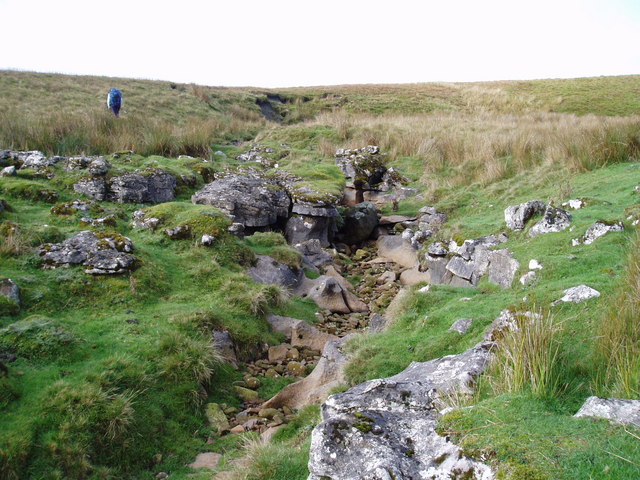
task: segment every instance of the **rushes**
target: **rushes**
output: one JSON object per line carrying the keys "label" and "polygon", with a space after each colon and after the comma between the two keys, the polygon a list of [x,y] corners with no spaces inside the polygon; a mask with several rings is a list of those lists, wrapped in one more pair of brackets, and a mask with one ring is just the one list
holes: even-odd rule
{"label": "rushes", "polygon": [[529,391],[536,396],[546,398],[553,396],[558,391],[558,367],[559,347],[558,336],[561,328],[555,322],[551,313],[540,311],[534,312],[517,313],[515,327],[505,333],[499,341],[495,359],[492,365],[490,375],[490,384],[495,394],[510,393],[517,393]]}
{"label": "rushes", "polygon": [[629,255],[626,275],[616,295],[611,298],[609,308],[603,316],[600,323],[596,344],[596,354],[601,372],[596,384],[596,388],[599,393],[628,398],[637,398],[640,394],[640,238],[637,237]]}

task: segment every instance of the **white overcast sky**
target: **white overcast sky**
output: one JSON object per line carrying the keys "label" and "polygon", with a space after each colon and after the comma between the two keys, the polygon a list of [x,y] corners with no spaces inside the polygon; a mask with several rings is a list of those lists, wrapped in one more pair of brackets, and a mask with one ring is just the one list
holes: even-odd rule
{"label": "white overcast sky", "polygon": [[365,83],[402,83],[446,81],[504,80],[640,74],[640,0],[412,0],[320,0],[231,0],[227,1],[163,0],[0,0],[2,35],[0,42],[0,69],[9,69],[166,80],[207,85],[276,87]]}

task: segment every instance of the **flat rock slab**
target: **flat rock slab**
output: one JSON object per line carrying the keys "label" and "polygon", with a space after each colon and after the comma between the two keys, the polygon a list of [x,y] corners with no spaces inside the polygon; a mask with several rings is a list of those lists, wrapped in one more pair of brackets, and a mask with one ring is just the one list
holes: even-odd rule
{"label": "flat rock slab", "polygon": [[193,469],[206,468],[212,470],[216,468],[222,456],[221,454],[213,452],[205,452],[197,455],[195,461],[188,466]]}
{"label": "flat rock slab", "polygon": [[417,220],[417,217],[412,217],[401,215],[391,215],[389,216],[381,216],[379,223],[381,225],[394,225],[398,223],[401,223],[409,221],[413,221]]}
{"label": "flat rock slab", "polygon": [[611,398],[601,398],[594,396],[588,398],[580,409],[573,417],[590,417],[608,419],[624,425],[632,425],[640,427],[640,400],[635,400]]}

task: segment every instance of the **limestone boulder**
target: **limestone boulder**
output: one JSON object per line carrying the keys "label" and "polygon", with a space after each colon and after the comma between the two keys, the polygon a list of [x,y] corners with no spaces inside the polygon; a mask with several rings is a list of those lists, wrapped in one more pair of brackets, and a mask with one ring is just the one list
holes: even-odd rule
{"label": "limestone boulder", "polygon": [[347,210],[344,215],[344,226],[338,234],[338,239],[342,242],[350,245],[360,243],[369,238],[371,234],[379,222],[375,205],[370,202],[362,202]]}
{"label": "limestone boulder", "polygon": [[308,268],[317,272],[319,267],[322,267],[333,263],[334,259],[332,255],[323,249],[320,240],[316,239],[311,239],[294,245],[294,248],[301,253],[303,265]]}
{"label": "limestone boulder", "polygon": [[558,300],[551,304],[554,305],[563,302],[579,303],[589,299],[599,297],[601,293],[585,284],[574,287],[572,287],[563,291],[564,295]]}
{"label": "limestone boulder", "polygon": [[640,428],[640,400],[609,398],[601,398],[594,396],[590,396],[585,402],[578,412],[573,416],[578,418],[583,417],[587,417],[607,419],[619,424],[630,425]]}
{"label": "limestone boulder", "polygon": [[215,206],[227,214],[236,222],[241,223],[247,227],[262,227],[272,225],[280,219],[288,219],[291,201],[285,189],[274,179],[252,174],[243,175],[239,174],[229,174],[208,184],[192,196],[192,203],[197,204],[202,204]]}
{"label": "limestone boulder", "polygon": [[336,340],[337,336],[329,334],[318,329],[312,325],[302,320],[289,317],[285,317],[269,314],[267,319],[272,329],[277,332],[283,334],[293,347],[307,347],[314,350],[322,351],[325,344],[329,341]]}
{"label": "limestone boulder", "polygon": [[36,249],[42,260],[43,268],[67,267],[73,265],[81,264],[86,267],[85,273],[96,275],[102,275],[123,273],[132,270],[135,266],[136,258],[130,254],[133,250],[133,244],[129,238],[115,234],[99,234],[89,231],[82,231],[61,243],[55,244],[44,244]]}
{"label": "limestone boulder", "polygon": [[624,231],[624,227],[622,221],[604,222],[606,221],[597,221],[588,228],[584,235],[583,240],[584,244],[589,244],[593,243],[596,239],[601,237],[611,232],[620,232]]}
{"label": "limestone boulder", "polygon": [[18,306],[20,305],[21,301],[20,293],[20,289],[17,283],[12,280],[8,278],[3,278],[5,279],[0,279],[0,295],[5,297],[9,300],[13,302]]}
{"label": "limestone boulder", "polygon": [[512,284],[516,273],[520,267],[520,263],[516,260],[508,249],[501,249],[499,250],[491,251],[489,257],[488,280],[490,282],[498,285],[503,288],[509,288]]}
{"label": "limestone boulder", "polygon": [[542,234],[559,232],[567,228],[571,222],[571,215],[563,209],[559,209],[552,206],[548,206],[545,211],[542,219],[533,226],[529,232],[529,236],[534,237]]}
{"label": "limestone boulder", "polygon": [[286,288],[293,289],[297,288],[301,281],[304,274],[302,270],[293,269],[290,267],[277,261],[270,256],[262,255],[256,255],[256,263],[248,269],[248,274],[257,282],[278,285]]}
{"label": "limestone boulder", "polygon": [[508,228],[512,230],[520,230],[524,229],[526,222],[535,215],[543,214],[548,206],[544,202],[537,200],[533,200],[517,205],[507,207],[504,212],[505,221]]}
{"label": "limestone boulder", "polygon": [[436,432],[437,422],[442,396],[470,392],[476,377],[485,370],[490,358],[490,343],[483,343],[463,353],[426,362],[415,362],[398,375],[384,379],[372,380],[356,386],[346,392],[329,397],[322,407],[322,422],[313,430],[309,464],[309,480],[345,480],[406,478],[415,479],[464,478],[488,480],[495,478],[493,471],[486,465],[464,456],[460,448]]}

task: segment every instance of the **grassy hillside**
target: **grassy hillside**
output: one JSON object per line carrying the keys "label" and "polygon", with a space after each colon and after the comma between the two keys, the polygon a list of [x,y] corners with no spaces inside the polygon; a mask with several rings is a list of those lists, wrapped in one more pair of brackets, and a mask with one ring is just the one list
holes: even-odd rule
{"label": "grassy hillside", "polygon": [[[115,217],[110,226],[89,227],[63,204],[82,197],[70,187],[78,175],[53,166],[51,179],[22,169],[16,177],[0,178],[0,198],[10,207],[0,214],[0,276],[14,279],[22,289],[22,308],[0,302],[0,355],[8,342],[21,350],[7,377],[0,377],[0,479],[91,478],[153,478],[160,472],[170,472],[172,478],[187,478],[192,472],[184,466],[201,450],[225,453],[224,466],[243,453],[241,440],[218,439],[207,425],[202,407],[208,400],[239,406],[231,384],[242,377],[212,354],[210,328],[227,329],[246,352],[280,339],[269,331],[264,315],[270,311],[313,319],[313,309],[273,288],[256,284],[244,272],[254,255],[278,250],[286,258],[287,247],[249,238],[242,241],[224,233],[226,221],[216,210],[191,204],[190,195],[217,171],[239,166],[233,158],[256,142],[273,149],[271,159],[324,193],[339,194],[344,185],[333,158],[336,148],[379,144],[390,165],[402,169],[421,196],[401,202],[398,212],[412,214],[425,205],[435,205],[450,216],[440,238],[472,238],[504,231],[504,207],[536,198],[558,204],[571,198],[585,198],[589,207],[574,212],[574,230],[531,239],[525,232],[511,234],[507,246],[521,263],[521,275],[532,257],[544,264],[537,284],[502,290],[483,282],[476,290],[434,286],[427,295],[412,291],[397,322],[385,334],[360,336],[348,346],[354,357],[346,372],[351,383],[399,372],[410,363],[461,351],[477,342],[486,326],[506,307],[535,308],[553,319],[554,386],[541,394],[526,383],[518,389],[507,388],[506,368],[498,368],[482,381],[473,410],[457,411],[444,419],[441,429],[461,441],[470,454],[487,458],[508,479],[634,478],[640,475],[638,432],[570,416],[590,394],[638,398],[640,393],[637,297],[639,249],[630,215],[637,215],[640,199],[634,187],[640,184],[640,76],[463,84],[365,85],[272,90],[197,86],[154,81],[0,71],[0,149],[40,149],[49,155],[104,154],[120,171],[160,167],[195,180],[181,186],[176,201],[148,207],[171,227],[186,223],[220,238],[214,247],[204,248],[193,238],[171,240],[162,233],[131,228],[131,213],[145,205],[105,203],[100,207]],[[77,268],[42,270],[35,249],[39,244],[58,241],[86,228],[130,236],[140,265],[132,273],[108,277],[90,277]],[[317,407],[305,410],[266,447],[252,439],[236,478],[305,479],[310,429],[317,420]],[[597,219],[624,220],[625,232],[611,234],[590,245],[570,246]],[[582,304],[548,307],[567,288],[584,282],[602,292],[601,297]],[[122,116],[116,119],[103,107],[107,91],[115,86],[125,94]],[[463,337],[447,328],[462,316],[475,319],[471,331]],[[266,122],[258,104],[268,100],[283,122]]]}

